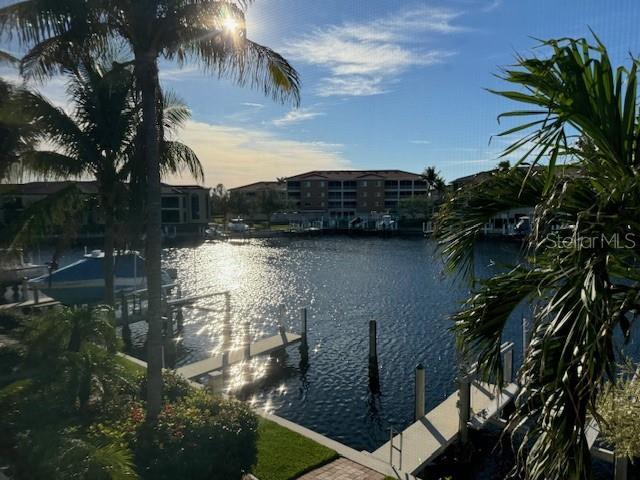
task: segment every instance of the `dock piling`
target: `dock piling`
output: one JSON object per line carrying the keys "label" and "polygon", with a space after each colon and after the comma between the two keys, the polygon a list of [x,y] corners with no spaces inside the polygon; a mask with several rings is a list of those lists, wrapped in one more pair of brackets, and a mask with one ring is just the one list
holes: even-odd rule
{"label": "dock piling", "polygon": [[132,343],[131,332],[129,325],[128,301],[124,291],[121,291],[121,312],[122,334],[122,338],[125,346],[130,347]]}
{"label": "dock piling", "polygon": [[369,385],[370,389],[373,394],[379,394],[380,392],[379,370],[378,366],[377,345],[377,322],[374,320],[370,320],[369,325],[369,359],[368,363],[369,367]]}
{"label": "dock piling", "polygon": [[503,365],[504,379],[507,383],[512,383],[514,378],[513,357],[513,347],[504,352],[504,361]]}
{"label": "dock piling", "polygon": [[224,388],[224,377],[223,372],[218,371],[214,371],[207,374],[207,387],[214,393],[220,393]]}
{"label": "dock piling", "polygon": [[307,308],[301,308],[300,310],[301,324],[301,330],[302,340],[305,344],[307,341],[307,330],[308,322],[307,324],[308,319],[307,314]]}
{"label": "dock piling", "polygon": [[288,342],[286,334],[285,325],[285,308],[283,304],[279,304],[279,315],[278,319],[279,329],[279,333],[285,346]]}
{"label": "dock piling", "polygon": [[183,330],[184,326],[184,317],[182,309],[182,307],[178,307],[176,314],[176,319],[177,329],[180,333]]}
{"label": "dock piling", "polygon": [[614,480],[628,480],[629,476],[628,475],[628,461],[625,455],[620,456],[615,454],[614,461]]}
{"label": "dock piling", "polygon": [[425,416],[425,367],[421,364],[417,364],[415,371],[415,416],[414,420],[416,421],[420,419]]}
{"label": "dock piling", "polygon": [[250,359],[250,345],[251,347],[250,338],[250,323],[246,321],[245,325],[245,329],[244,350],[244,360],[247,360],[246,361]]}

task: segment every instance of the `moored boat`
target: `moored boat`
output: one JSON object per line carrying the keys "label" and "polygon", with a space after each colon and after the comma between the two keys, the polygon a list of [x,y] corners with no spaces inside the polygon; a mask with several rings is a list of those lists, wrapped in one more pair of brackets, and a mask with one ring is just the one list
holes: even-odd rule
{"label": "moored boat", "polygon": [[[87,254],[81,259],[69,265],[33,279],[29,282],[52,298],[69,305],[98,303],[104,300],[105,294],[104,269],[104,252],[97,249]],[[132,291],[146,288],[145,260],[136,251],[127,251],[114,255],[114,289],[117,294],[122,291]],[[172,280],[167,272],[162,271],[162,284],[169,284]]]}

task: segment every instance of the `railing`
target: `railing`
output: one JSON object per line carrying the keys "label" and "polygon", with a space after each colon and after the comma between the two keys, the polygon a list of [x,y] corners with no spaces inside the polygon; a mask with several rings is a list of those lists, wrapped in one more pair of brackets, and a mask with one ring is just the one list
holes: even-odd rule
{"label": "railing", "polygon": [[[390,446],[389,463],[391,466],[395,466],[393,462],[393,454],[394,450],[398,452],[399,456],[399,464],[397,465],[398,469],[402,470],[402,460],[403,438],[403,432],[401,431],[396,432],[394,428],[390,426],[390,440],[389,444]],[[394,434],[397,433],[399,437],[399,445],[397,448],[394,444]]]}

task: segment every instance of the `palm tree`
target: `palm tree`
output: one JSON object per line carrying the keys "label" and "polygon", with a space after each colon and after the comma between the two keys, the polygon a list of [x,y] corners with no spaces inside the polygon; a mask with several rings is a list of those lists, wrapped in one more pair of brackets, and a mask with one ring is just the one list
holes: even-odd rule
{"label": "palm tree", "polygon": [[[19,159],[22,154],[33,147],[33,139],[34,131],[24,119],[21,113],[8,108],[15,92],[16,87],[0,77],[0,181],[11,175],[15,166],[19,164]],[[18,60],[4,52],[0,51],[0,64],[4,63],[17,64]]]}
{"label": "palm tree", "polygon": [[[547,58],[518,58],[517,65],[503,72],[503,79],[519,89],[494,93],[526,105],[526,110],[509,112],[502,116],[525,120],[501,135],[523,134],[504,154],[525,151],[519,163],[532,158],[530,169],[518,168],[494,174],[485,181],[458,191],[440,211],[437,234],[449,266],[473,276],[473,246],[485,223],[497,213],[510,208],[528,206],[536,208],[526,257],[510,271],[476,283],[471,298],[454,317],[457,345],[463,354],[478,358],[481,373],[501,379],[500,346],[504,325],[515,307],[525,301],[535,302],[532,337],[518,377],[523,386],[516,400],[516,412],[510,424],[525,433],[519,454],[520,464],[529,479],[563,478],[590,479],[590,453],[585,434],[589,414],[597,418],[596,399],[607,378],[614,380],[616,346],[613,333],[618,328],[628,340],[633,317],[640,307],[640,215],[640,126],[637,103],[637,61],[627,69],[613,69],[605,46],[597,39],[594,46],[586,40],[567,39],[542,43],[550,52]],[[534,168],[541,159],[549,161],[546,169]],[[570,136],[577,132],[583,141],[572,144]],[[561,168],[557,166],[563,160],[567,165]]]}
{"label": "palm tree", "polygon": [[[15,105],[28,117],[32,118],[31,126],[37,132],[37,137],[52,146],[52,150],[31,150],[22,155],[21,160],[24,168],[51,178],[92,177],[97,180],[99,205],[104,216],[104,247],[105,301],[109,306],[114,304],[114,261],[116,217],[126,193],[126,182],[132,175],[137,162],[136,140],[141,128],[141,121],[131,67],[114,66],[110,69],[90,60],[85,60],[80,65],[66,68],[65,72],[69,79],[68,94],[74,108],[70,115],[41,96],[26,89],[19,89],[14,98]],[[182,143],[163,139],[161,146],[161,168],[166,173],[175,173],[186,168],[199,181],[203,181],[203,170],[194,152]],[[179,128],[189,116],[188,110],[169,95],[164,101],[165,113],[161,117],[169,129]]]}
{"label": "palm tree", "polygon": [[435,166],[428,166],[423,172],[421,176],[427,183],[429,191],[435,191],[441,194],[445,189],[445,182],[440,173],[436,170]]}
{"label": "palm tree", "polygon": [[160,57],[180,63],[194,62],[211,72],[231,79],[238,84],[257,87],[276,100],[299,102],[299,79],[297,73],[281,55],[246,38],[244,9],[251,1],[230,2],[222,0],[109,0],[52,2],[48,0],[25,0],[0,9],[0,33],[14,33],[19,42],[32,48],[22,61],[22,72],[33,75],[44,75],[57,71],[61,59],[72,59],[82,50],[104,51],[116,38],[125,43],[133,54],[136,81],[142,97],[143,149],[146,162],[147,193],[146,248],[148,291],[148,352],[149,398],[147,414],[152,421],[161,410],[162,331],[161,310],[161,225],[159,157],[162,131],[157,126],[159,86],[158,63]]}

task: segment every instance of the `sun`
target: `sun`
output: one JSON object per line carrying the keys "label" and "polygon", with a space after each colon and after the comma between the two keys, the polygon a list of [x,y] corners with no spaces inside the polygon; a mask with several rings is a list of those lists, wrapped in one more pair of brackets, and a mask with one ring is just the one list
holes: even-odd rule
{"label": "sun", "polygon": [[234,18],[230,16],[228,16],[223,19],[222,24],[224,31],[229,34],[235,34],[239,31],[240,27],[240,24],[237,19]]}

